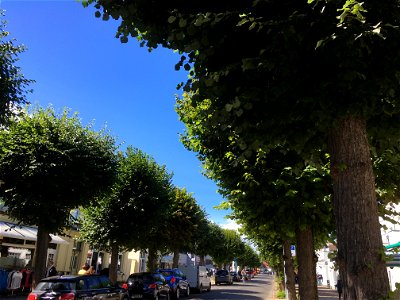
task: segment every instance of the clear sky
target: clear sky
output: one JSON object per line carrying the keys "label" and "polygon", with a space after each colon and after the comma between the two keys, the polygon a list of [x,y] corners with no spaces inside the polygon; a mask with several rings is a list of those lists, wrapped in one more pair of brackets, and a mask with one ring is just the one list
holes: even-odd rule
{"label": "clear sky", "polygon": [[44,107],[51,105],[60,112],[65,106],[79,113],[84,125],[93,120],[98,128],[107,126],[122,145],[121,150],[130,145],[139,148],[154,158],[159,164],[167,166],[168,170],[174,174],[173,181],[175,186],[184,187],[193,194],[197,201],[206,211],[210,219],[222,225],[228,222],[224,217],[228,212],[214,210],[213,206],[218,205],[223,199],[217,192],[216,184],[201,174],[201,166],[194,153],[185,149],[179,140],[179,133],[183,133],[184,127],[174,110],[176,86],[180,82],[186,80],[187,73],[174,71],[174,65],[179,61],[179,56],[170,50],[159,48],[150,53],[144,48],[140,48],[138,42],[132,38],[127,44],[122,44],[115,37],[117,22],[111,20],[106,22],[94,17],[94,8],[83,8],[81,4],[75,1],[40,1],[0,0],[0,8],[5,10],[5,18],[8,22],[7,28],[18,43],[23,44],[27,47],[27,51],[19,56],[20,60],[18,64],[26,78],[37,80],[33,86],[34,92],[29,95],[29,101]]}

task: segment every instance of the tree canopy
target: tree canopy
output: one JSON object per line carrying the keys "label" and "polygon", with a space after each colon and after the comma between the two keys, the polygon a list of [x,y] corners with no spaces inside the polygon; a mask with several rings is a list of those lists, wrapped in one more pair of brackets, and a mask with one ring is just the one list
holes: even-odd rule
{"label": "tree canopy", "polygon": [[191,246],[195,243],[196,231],[200,229],[202,223],[206,221],[206,214],[197,203],[195,198],[184,188],[175,187],[170,203],[171,206],[167,215],[166,230],[160,233],[162,235],[166,235],[165,238],[167,242],[167,246],[174,254],[174,267],[178,267],[179,252],[190,252],[195,247]]}
{"label": "tree canopy", "polygon": [[97,132],[92,130],[91,125],[82,126],[77,114],[70,115],[67,108],[59,115],[50,107],[46,109],[38,108],[26,110],[17,117],[11,118],[7,126],[0,129],[0,166],[1,192],[8,214],[13,218],[27,225],[37,225],[38,231],[35,265],[36,270],[35,275],[37,280],[43,275],[49,238],[48,234],[60,232],[69,225],[70,217],[70,210],[79,206],[89,205],[94,197],[102,193],[115,179],[116,161],[114,152],[116,148],[114,138],[104,131]]}
{"label": "tree canopy", "polygon": [[[362,3],[354,0],[284,1],[258,0],[250,1],[203,1],[199,4],[182,1],[125,1],[87,0],[84,5],[95,2],[97,17],[122,19],[117,34],[123,43],[130,37],[135,37],[150,49],[161,46],[180,51],[183,55],[176,68],[184,67],[191,75],[184,89],[191,92],[189,104],[198,110],[196,123],[190,124],[189,134],[197,146],[192,149],[205,157],[220,157],[232,155],[239,161],[249,158],[262,159],[270,147],[287,143],[306,160],[319,159],[315,152],[321,150],[330,153],[333,190],[333,201],[338,234],[339,259],[347,296],[351,298],[378,298],[387,296],[389,285],[385,265],[379,254],[382,248],[369,143],[371,136],[379,141],[389,140],[387,147],[397,152],[398,132],[398,108],[400,53],[399,7],[397,1],[368,0]],[[353,236],[358,236],[356,244]]]}
{"label": "tree canopy", "polygon": [[9,117],[18,112],[20,106],[27,103],[26,94],[32,91],[27,88],[34,81],[25,78],[21,71],[21,68],[17,66],[18,59],[18,55],[25,51],[25,47],[22,45],[16,45],[14,39],[10,38],[10,34],[6,29],[6,21],[1,19],[4,16],[4,12],[0,9],[0,123],[3,124],[7,121]]}
{"label": "tree canopy", "polygon": [[[128,147],[125,153],[119,152],[118,159],[117,178],[110,190],[96,199],[92,206],[82,209],[83,213],[81,221],[81,237],[95,248],[112,251],[112,263],[118,256],[118,250],[144,250],[158,243],[161,251],[167,244],[160,243],[159,236],[166,230],[166,224],[174,194],[171,182],[172,176],[165,167],[158,164],[153,158],[136,148]],[[114,269],[110,269],[110,276],[116,281],[116,263]]]}

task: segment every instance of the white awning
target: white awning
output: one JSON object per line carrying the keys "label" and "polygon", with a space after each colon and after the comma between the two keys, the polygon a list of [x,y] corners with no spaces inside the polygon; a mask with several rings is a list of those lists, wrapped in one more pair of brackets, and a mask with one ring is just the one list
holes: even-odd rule
{"label": "white awning", "polygon": [[[35,241],[37,240],[37,228],[20,225],[8,222],[0,221],[0,236],[2,236],[6,237],[26,240]],[[60,237],[55,235],[50,234],[51,238],[51,243],[60,244],[68,244],[70,243],[66,241]]]}
{"label": "white awning", "polygon": [[56,244],[69,244],[69,242],[58,236],[51,234],[50,233],[51,239],[51,241],[49,242]]}

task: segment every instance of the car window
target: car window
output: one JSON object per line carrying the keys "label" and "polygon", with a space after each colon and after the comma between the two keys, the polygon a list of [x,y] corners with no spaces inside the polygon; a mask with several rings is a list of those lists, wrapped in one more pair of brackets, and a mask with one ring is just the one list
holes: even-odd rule
{"label": "car window", "polygon": [[97,289],[102,288],[101,282],[97,276],[92,276],[94,277],[88,276],[90,277],[85,278],[86,282],[86,285],[88,289]]}
{"label": "car window", "polygon": [[59,281],[53,280],[55,281],[42,281],[38,283],[34,290],[39,291],[47,291],[45,290],[54,291],[66,291],[75,290],[76,286],[75,282],[69,281],[63,281],[57,280]]}
{"label": "car window", "polygon": [[153,276],[150,274],[140,274],[136,275],[132,275],[128,278],[128,282],[152,283],[154,282]]}
{"label": "car window", "polygon": [[171,271],[162,271],[161,274],[166,277],[172,276],[173,274],[173,272]]}
{"label": "car window", "polygon": [[113,285],[109,279],[109,278],[105,276],[100,276],[102,277],[99,277],[101,284],[102,287],[105,288],[113,287]]}
{"label": "car window", "polygon": [[228,274],[229,273],[225,270],[218,270],[216,273],[216,275],[223,276]]}
{"label": "car window", "polygon": [[157,281],[165,282],[166,281],[162,274],[153,274],[154,280]]}
{"label": "car window", "polygon": [[84,290],[85,288],[85,281],[82,279],[81,279],[77,282],[76,287],[76,289],[79,290]]}

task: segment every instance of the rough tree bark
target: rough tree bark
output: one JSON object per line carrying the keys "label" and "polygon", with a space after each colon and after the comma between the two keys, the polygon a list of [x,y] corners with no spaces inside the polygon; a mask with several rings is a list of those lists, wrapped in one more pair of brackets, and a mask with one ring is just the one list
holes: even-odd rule
{"label": "rough tree bark", "polygon": [[179,256],[180,252],[177,250],[174,251],[173,262],[173,268],[178,268],[179,260]]}
{"label": "rough tree bark", "polygon": [[157,260],[158,256],[157,254],[157,250],[153,249],[154,248],[149,248],[148,251],[147,271],[149,271],[151,272],[156,270],[157,266]]}
{"label": "rough tree bark", "polygon": [[109,278],[111,282],[115,284],[117,281],[117,272],[119,251],[119,247],[117,245],[113,245],[111,249],[111,260],[109,268]]}
{"label": "rough tree bark", "polygon": [[283,253],[284,265],[286,276],[286,283],[285,281],[286,288],[288,292],[288,296],[287,299],[290,300],[296,300],[296,294],[295,281],[294,268],[291,253],[291,246],[290,242],[286,240],[286,241],[283,242]]}
{"label": "rough tree bark", "polygon": [[45,229],[39,225],[37,233],[37,239],[34,260],[34,272],[33,281],[32,285],[35,286],[44,277],[46,273],[47,255],[48,248],[50,241],[50,236],[49,232]]}
{"label": "rough tree bark", "polygon": [[313,234],[311,228],[304,229],[300,229],[296,230],[296,253],[298,264],[299,292],[300,300],[318,300],[318,294],[316,276],[316,265],[314,247],[313,238]]}
{"label": "rough tree bark", "polygon": [[337,127],[331,131],[328,145],[331,158],[331,172],[333,183],[333,201],[337,232],[338,259],[340,274],[344,286],[343,291],[344,299],[353,299],[374,300],[384,298],[389,294],[389,283],[385,263],[382,258],[383,250],[377,206],[377,199],[375,189],[375,183],[365,120],[353,117],[349,117],[340,121]]}

